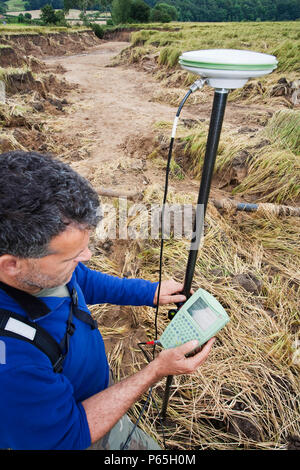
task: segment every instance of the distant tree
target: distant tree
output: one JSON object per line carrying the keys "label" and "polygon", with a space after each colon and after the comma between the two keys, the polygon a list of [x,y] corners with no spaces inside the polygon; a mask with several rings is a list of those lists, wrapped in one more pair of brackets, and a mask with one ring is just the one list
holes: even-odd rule
{"label": "distant tree", "polygon": [[54,7],[53,9],[52,5],[47,4],[41,8],[41,13],[40,18],[44,24],[55,24],[56,22],[56,17]]}
{"label": "distant tree", "polygon": [[173,6],[166,3],[159,3],[155,5],[155,7],[151,10],[150,17],[150,21],[155,22],[161,22],[166,23],[172,21],[176,21],[178,18],[178,13],[177,9]]}
{"label": "distant tree", "polygon": [[97,2],[97,0],[64,0],[63,4],[63,8],[65,12],[67,12],[72,8],[81,10],[85,15],[87,10],[92,8]]}
{"label": "distant tree", "polygon": [[132,0],[131,3],[130,15],[130,19],[135,22],[142,23],[146,23],[149,21],[150,13],[150,7],[142,0]]}
{"label": "distant tree", "polygon": [[55,9],[62,9],[63,7],[63,0],[27,0],[24,4],[25,10],[38,10],[45,6],[47,3]]}
{"label": "distant tree", "polygon": [[167,13],[156,8],[153,8],[150,13],[150,21],[152,22],[156,22],[167,23],[171,21],[171,18]]}
{"label": "distant tree", "polygon": [[131,3],[133,3],[129,0],[113,0],[111,14],[114,24],[123,24],[128,23],[130,19],[131,9]]}
{"label": "distant tree", "polygon": [[172,21],[176,21],[178,18],[178,11],[175,6],[164,2],[160,2],[156,4],[155,8],[157,8],[162,11],[166,12],[171,18]]}
{"label": "distant tree", "polygon": [[262,20],[274,21],[276,20],[277,12],[277,7],[278,1],[270,0],[264,0],[263,5],[263,12],[261,16]]}
{"label": "distant tree", "polygon": [[101,39],[104,37],[104,31],[100,24],[95,23],[91,23],[90,25],[96,36]]}
{"label": "distant tree", "polygon": [[41,13],[40,18],[43,23],[47,25],[48,24],[52,24],[56,25],[65,26],[67,25],[65,18],[65,14],[63,10],[61,10],[55,11],[52,5],[47,4],[41,8]]}
{"label": "distant tree", "polygon": [[7,10],[8,7],[7,7],[6,3],[5,3],[2,1],[0,1],[0,14],[5,14]]}
{"label": "distant tree", "polygon": [[61,26],[68,26],[65,16],[65,14],[64,10],[57,10],[55,13],[56,19],[56,23],[54,24]]}
{"label": "distant tree", "polygon": [[24,4],[25,11],[26,10],[34,10],[38,8],[32,8],[32,6],[33,6],[31,1],[26,1]]}
{"label": "distant tree", "polygon": [[155,6],[155,3],[158,1],[156,0],[145,0],[145,1],[151,8]]}
{"label": "distant tree", "polygon": [[102,9],[107,12],[110,12],[111,10],[112,4],[112,0],[99,0],[99,4]]}
{"label": "distant tree", "polygon": [[286,20],[299,19],[300,17],[300,4],[298,0],[279,0],[277,6],[277,19],[280,20]]}
{"label": "distant tree", "polygon": [[32,24],[31,23],[31,14],[27,13],[23,14],[24,13],[20,13],[17,18],[18,19],[18,23]]}

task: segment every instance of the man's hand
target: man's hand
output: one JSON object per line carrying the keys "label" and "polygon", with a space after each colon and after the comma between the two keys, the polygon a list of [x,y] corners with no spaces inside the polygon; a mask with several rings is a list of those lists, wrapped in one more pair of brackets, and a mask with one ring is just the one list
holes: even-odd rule
{"label": "man's hand", "polygon": [[159,379],[165,376],[172,375],[190,374],[196,371],[206,360],[215,341],[214,336],[205,344],[201,351],[190,357],[185,356],[199,345],[197,340],[190,341],[180,346],[164,350],[160,353],[154,361],[157,375],[158,375]]}
{"label": "man's hand", "polygon": [[82,404],[85,410],[91,437],[91,442],[94,443],[106,434],[139,398],[148,389],[164,377],[170,375],[191,374],[205,361],[209,353],[215,338],[211,338],[205,345],[201,351],[192,357],[185,356],[198,346],[198,341],[191,341],[175,348],[167,349],[160,352],[158,356],[145,367],[134,374],[90,397],[84,400]]}
{"label": "man's hand", "polygon": [[[179,293],[182,292],[184,285],[173,280],[166,280],[161,282],[161,285],[159,299],[159,305],[163,305],[173,303],[185,302],[186,298],[183,294]],[[158,287],[157,287],[154,298],[154,305],[157,305]]]}

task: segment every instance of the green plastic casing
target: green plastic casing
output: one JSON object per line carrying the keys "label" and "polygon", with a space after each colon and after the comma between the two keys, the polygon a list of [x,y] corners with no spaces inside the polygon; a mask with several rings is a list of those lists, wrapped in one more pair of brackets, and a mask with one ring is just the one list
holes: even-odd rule
{"label": "green plastic casing", "polygon": [[[192,340],[197,339],[200,346],[204,344],[227,324],[229,320],[227,313],[219,302],[208,292],[201,288],[192,295],[180,309],[164,331],[159,340],[162,346],[166,349],[178,346]],[[198,322],[191,316],[196,314],[198,318]]]}

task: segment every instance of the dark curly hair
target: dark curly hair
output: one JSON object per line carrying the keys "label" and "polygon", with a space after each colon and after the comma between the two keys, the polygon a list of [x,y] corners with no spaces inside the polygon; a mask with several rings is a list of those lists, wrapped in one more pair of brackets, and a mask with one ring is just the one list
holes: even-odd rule
{"label": "dark curly hair", "polygon": [[67,165],[49,155],[44,155],[34,152],[12,151],[0,155],[0,255],[9,254],[22,258],[39,258],[49,254],[48,247],[50,240],[65,230],[70,223],[75,224],[83,228],[94,228],[101,219],[99,200],[98,196],[88,181],[82,177]]}

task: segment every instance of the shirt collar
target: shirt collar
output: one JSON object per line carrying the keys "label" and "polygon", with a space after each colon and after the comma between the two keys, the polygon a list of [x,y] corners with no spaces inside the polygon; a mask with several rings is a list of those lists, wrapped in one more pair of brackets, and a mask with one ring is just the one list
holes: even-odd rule
{"label": "shirt collar", "polygon": [[[30,294],[26,292],[13,287],[6,284],[0,281],[0,288],[24,310],[29,319],[34,321],[39,319],[49,314],[52,310],[41,299]],[[76,277],[75,276],[75,271],[74,271],[71,279],[67,286],[67,287],[72,297],[72,293]]]}
{"label": "shirt collar", "polygon": [[35,320],[48,314],[50,311],[49,307],[40,299],[28,293],[8,285],[0,281],[0,288],[11,298],[18,304],[20,305],[30,319]]}

